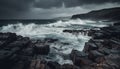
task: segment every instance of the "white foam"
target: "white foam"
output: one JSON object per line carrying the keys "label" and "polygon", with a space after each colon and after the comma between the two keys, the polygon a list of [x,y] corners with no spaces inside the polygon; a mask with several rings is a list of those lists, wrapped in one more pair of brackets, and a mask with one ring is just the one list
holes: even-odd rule
{"label": "white foam", "polygon": [[[59,21],[49,24],[43,24],[45,25],[37,24],[33,23],[27,24],[26,25],[22,23],[14,24],[9,24],[6,26],[2,26],[0,32],[12,32],[17,34],[20,35],[27,37],[31,37],[29,38],[34,39],[32,38],[36,39],[49,37],[52,38],[56,38],[60,40],[60,42],[54,44],[50,44],[52,45],[50,46],[53,51],[51,51],[51,54],[55,53],[55,52],[60,54],[55,55],[57,56],[55,57],[54,57],[60,64],[71,63],[73,63],[69,60],[64,60],[61,55],[58,55],[61,54],[70,54],[72,50],[72,49],[76,49],[80,51],[82,51],[84,47],[85,42],[87,42],[90,38],[90,37],[83,35],[79,34],[78,36],[68,33],[63,33],[63,30],[66,29],[75,29],[69,26],[71,26],[75,24],[78,25],[86,25],[98,27],[98,26],[96,23],[97,22],[91,21],[86,21],[85,19],[85,21],[78,19],[76,20],[63,21]],[[61,42],[69,43],[69,45],[62,45]],[[99,25],[100,27],[104,27],[101,25]],[[81,29],[81,27],[76,28],[79,29]],[[93,24],[88,24],[91,23]],[[55,48],[57,49],[54,49]]]}

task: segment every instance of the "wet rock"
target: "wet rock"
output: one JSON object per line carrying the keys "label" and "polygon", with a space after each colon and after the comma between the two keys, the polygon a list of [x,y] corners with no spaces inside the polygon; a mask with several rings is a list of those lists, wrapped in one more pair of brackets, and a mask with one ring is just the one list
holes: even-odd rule
{"label": "wet rock", "polygon": [[19,47],[21,49],[26,48],[28,46],[29,42],[27,41],[16,41],[11,43],[5,48],[10,49],[11,49],[15,47]]}
{"label": "wet rock", "polygon": [[0,68],[4,69],[12,67],[11,64],[14,64],[17,60],[16,56],[17,58],[17,55],[13,54],[15,53],[11,51],[1,50],[0,53]]}
{"label": "wet rock", "polygon": [[70,33],[77,35],[80,33],[84,35],[88,35],[87,34],[89,30],[63,30],[63,32]]}
{"label": "wet rock", "polygon": [[113,49],[119,50],[120,48],[120,40],[115,39],[111,39],[110,42],[110,48]]}
{"label": "wet rock", "polygon": [[80,69],[80,68],[74,65],[66,64],[65,64],[61,66],[61,69]]}
{"label": "wet rock", "polygon": [[94,35],[92,37],[95,39],[104,39],[108,37],[109,36],[104,35],[104,34],[100,32],[98,33],[94,33]]}
{"label": "wet rock", "polygon": [[70,30],[63,30],[63,32],[73,33],[72,32],[74,31]]}
{"label": "wet rock", "polygon": [[92,36],[96,31],[97,33],[97,30],[90,29],[88,33],[88,36]]}
{"label": "wet rock", "polygon": [[71,58],[74,64],[80,67],[86,65],[88,65],[92,63],[92,61],[91,61],[87,58],[87,54],[83,52],[80,52],[76,50],[72,50],[71,54],[70,55]]}
{"label": "wet rock", "polygon": [[87,54],[86,53],[75,50],[72,50],[71,54],[70,55],[70,56],[72,60],[76,57],[83,57],[83,58],[87,57]]}
{"label": "wet rock", "polygon": [[87,53],[88,52],[92,50],[94,50],[98,49],[97,45],[95,43],[91,42],[87,42],[86,44],[85,42],[84,50],[83,51]]}
{"label": "wet rock", "polygon": [[70,45],[70,43],[65,42],[61,42],[61,44],[66,45]]}
{"label": "wet rock", "polygon": [[111,54],[120,54],[120,50],[118,50],[112,49],[111,52]]}
{"label": "wet rock", "polygon": [[37,44],[34,46],[34,50],[35,54],[46,55],[48,55],[49,51],[50,53],[50,49],[49,45],[41,45]]}
{"label": "wet rock", "polygon": [[39,60],[32,60],[30,64],[29,69],[51,69],[46,65],[48,64],[43,62],[45,61]]}
{"label": "wet rock", "polygon": [[110,37],[113,37],[120,38],[120,28],[119,30],[120,26],[113,26],[109,27],[101,28],[101,31],[102,29],[105,33],[109,33]]}
{"label": "wet rock", "polygon": [[47,64],[50,68],[51,69],[60,69],[60,67],[61,65],[56,62],[49,61]]}
{"label": "wet rock", "polygon": [[6,40],[11,41],[16,39],[16,34],[14,33],[0,33],[0,40]]}
{"label": "wet rock", "polygon": [[120,25],[120,22],[116,22],[118,23],[114,23],[114,26],[116,26]]}
{"label": "wet rock", "polygon": [[105,57],[99,57],[95,59],[95,62],[99,64],[102,63],[104,63],[106,61]]}
{"label": "wet rock", "polygon": [[107,48],[102,48],[98,49],[98,51],[105,55],[109,55],[111,52],[111,50]]}
{"label": "wet rock", "polygon": [[89,59],[93,60],[94,62],[95,60],[95,59],[99,58],[104,57],[104,54],[103,54],[96,50],[91,50],[93,51],[90,51],[88,55]]}
{"label": "wet rock", "polygon": [[34,55],[33,48],[25,48],[27,49],[23,49],[21,52],[22,55],[31,56],[33,56]]}
{"label": "wet rock", "polygon": [[0,49],[5,48],[3,47],[7,46],[8,42],[7,44],[7,41],[0,41]]}
{"label": "wet rock", "polygon": [[49,43],[53,43],[57,41],[58,41],[58,39],[46,38],[43,40]]}
{"label": "wet rock", "polygon": [[119,63],[120,59],[120,55],[118,54],[110,54],[110,55],[105,57],[106,59],[106,64],[108,64],[111,69],[119,69],[120,67],[120,61]]}

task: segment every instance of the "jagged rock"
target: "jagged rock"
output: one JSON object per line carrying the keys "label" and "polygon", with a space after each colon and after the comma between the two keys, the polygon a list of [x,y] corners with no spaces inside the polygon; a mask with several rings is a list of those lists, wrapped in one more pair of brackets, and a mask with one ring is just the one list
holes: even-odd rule
{"label": "jagged rock", "polygon": [[93,60],[94,62],[95,60],[95,59],[99,58],[104,57],[104,54],[103,54],[96,50],[91,50],[93,51],[90,51],[88,55],[89,59]]}
{"label": "jagged rock", "polygon": [[48,65],[47,67],[47,63],[41,60],[32,60],[30,64],[29,69],[50,69]]}
{"label": "jagged rock", "polygon": [[74,65],[66,64],[65,64],[61,66],[61,69],[80,69],[80,68]]}
{"label": "jagged rock", "polygon": [[63,30],[63,32],[65,32],[75,34],[79,34],[80,33],[86,35],[87,34],[89,30]]}
{"label": "jagged rock", "polygon": [[86,58],[87,56],[87,54],[86,53],[75,50],[72,50],[71,54],[70,55],[70,56],[73,61],[75,57],[76,59],[78,57],[79,58],[83,58],[81,57]]}
{"label": "jagged rock", "polygon": [[4,48],[8,43],[6,42],[8,41],[0,41],[0,49]]}
{"label": "jagged rock", "polygon": [[11,39],[11,41],[16,39],[16,34],[14,33],[0,33],[0,40],[6,40],[10,41]]}
{"label": "jagged rock", "polygon": [[86,44],[85,42],[84,50],[83,51],[87,53],[88,52],[92,50],[94,50],[98,49],[97,45],[95,43],[91,42],[87,42]]}
{"label": "jagged rock", "polygon": [[29,42],[30,41],[16,41],[12,43],[11,43],[5,48],[10,49],[11,49],[15,47],[20,47],[18,48],[22,49],[28,46]]}
{"label": "jagged rock", "polygon": [[14,33],[0,33],[0,49],[1,49],[5,47],[10,43],[16,40],[17,38],[16,34]]}
{"label": "jagged rock", "polygon": [[60,69],[60,67],[61,65],[56,62],[49,61],[47,64],[50,68],[51,69]]}
{"label": "jagged rock", "polygon": [[15,53],[11,51],[1,50],[0,53],[0,68],[4,69],[12,67],[11,63],[12,64],[14,64],[17,60],[16,56],[17,58],[17,55],[13,54]]}
{"label": "jagged rock", "polygon": [[105,57],[106,61],[106,65],[107,63],[111,69],[119,69],[120,67],[120,61],[119,63],[120,59],[120,55],[118,54],[110,54],[110,55]]}
{"label": "jagged rock", "polygon": [[49,43],[53,43],[57,41],[58,41],[58,39],[46,38],[43,40]]}
{"label": "jagged rock", "polygon": [[113,37],[120,38],[120,28],[119,30],[120,26],[113,26],[109,27],[102,28],[100,29],[104,31],[104,32],[109,34],[109,37]]}
{"label": "jagged rock", "polygon": [[29,56],[33,56],[34,55],[33,48],[25,48],[27,49],[22,49],[24,50],[20,53],[23,55]]}
{"label": "jagged rock", "polygon": [[102,48],[98,49],[98,51],[105,55],[109,55],[111,52],[111,50],[107,48]]}
{"label": "jagged rock", "polygon": [[88,33],[88,36],[92,36],[96,31],[97,33],[97,30],[90,29]]}
{"label": "jagged rock", "polygon": [[72,32],[74,31],[72,30],[63,30],[63,32],[73,33]]}
{"label": "jagged rock", "polygon": [[120,54],[120,50],[118,50],[112,49],[111,52],[111,54]]}
{"label": "jagged rock", "polygon": [[108,37],[109,36],[107,36],[104,34],[100,32],[98,33],[99,32],[93,34],[95,35],[91,36],[95,39],[104,39]]}
{"label": "jagged rock", "polygon": [[63,32],[74,33],[85,32],[82,30],[63,30]]}
{"label": "jagged rock", "polygon": [[120,22],[116,22],[118,23],[114,23],[114,26],[116,26],[120,25]]}
{"label": "jagged rock", "polygon": [[110,42],[110,48],[113,49],[119,50],[120,48],[120,40],[115,39],[111,39]]}
{"label": "jagged rock", "polygon": [[86,65],[88,65],[92,63],[92,61],[91,61],[87,58],[87,54],[83,52],[80,52],[76,50],[72,50],[71,54],[70,55],[71,58],[74,64],[80,67]]}
{"label": "jagged rock", "polygon": [[49,45],[40,45],[36,44],[34,47],[34,50],[35,54],[45,55],[49,55],[48,54],[50,50],[50,49]]}

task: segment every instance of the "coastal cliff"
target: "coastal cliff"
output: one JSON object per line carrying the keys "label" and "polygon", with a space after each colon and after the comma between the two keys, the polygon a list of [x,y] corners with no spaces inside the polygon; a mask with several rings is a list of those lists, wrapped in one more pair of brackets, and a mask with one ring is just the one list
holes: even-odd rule
{"label": "coastal cliff", "polygon": [[120,7],[115,7],[117,8],[112,8],[99,10],[95,10],[84,14],[80,14],[74,15],[73,14],[72,19],[80,18],[81,19],[85,19],[98,20],[115,20],[113,21],[118,20],[120,20]]}

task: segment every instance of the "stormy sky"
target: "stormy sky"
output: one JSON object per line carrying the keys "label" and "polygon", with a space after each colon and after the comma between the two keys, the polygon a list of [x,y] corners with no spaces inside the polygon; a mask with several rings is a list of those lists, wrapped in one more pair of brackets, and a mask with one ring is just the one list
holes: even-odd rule
{"label": "stormy sky", "polygon": [[116,7],[120,7],[120,0],[0,0],[0,19],[49,19],[57,17],[63,17],[70,16],[74,14],[77,14],[89,12],[89,11],[94,10],[106,8]]}

